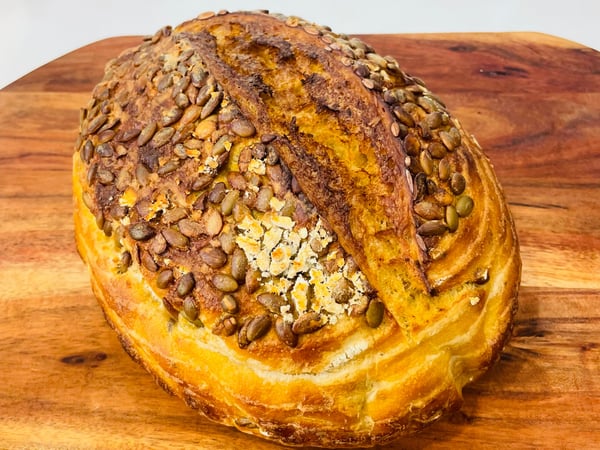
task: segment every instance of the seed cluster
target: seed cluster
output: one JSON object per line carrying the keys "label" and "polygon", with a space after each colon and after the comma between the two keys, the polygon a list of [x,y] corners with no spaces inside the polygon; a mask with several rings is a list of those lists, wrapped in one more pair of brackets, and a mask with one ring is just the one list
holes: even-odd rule
{"label": "seed cluster", "polygon": [[83,200],[95,217],[98,227],[114,239],[121,255],[114,263],[116,273],[123,274],[134,264],[140,267],[163,300],[163,305],[175,321],[181,317],[197,326],[210,326],[215,335],[234,336],[242,349],[273,331],[284,345],[296,347],[299,337],[336,323],[341,316],[363,316],[369,326],[378,327],[384,319],[384,308],[349,255],[345,253],[278,155],[275,134],[258,135],[253,124],[244,117],[236,104],[207,71],[200,57],[186,40],[173,35],[170,26],[147,38],[140,47],[108,63],[103,81],[94,89],[90,103],[81,112],[81,132],[77,146],[80,158],[87,167]]}

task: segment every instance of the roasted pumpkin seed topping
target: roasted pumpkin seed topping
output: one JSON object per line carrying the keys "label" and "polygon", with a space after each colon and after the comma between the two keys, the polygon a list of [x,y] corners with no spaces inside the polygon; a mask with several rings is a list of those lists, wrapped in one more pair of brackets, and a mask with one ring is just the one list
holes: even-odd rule
{"label": "roasted pumpkin seed topping", "polygon": [[[105,76],[93,92],[93,97],[81,115],[81,134],[76,148],[87,168],[84,202],[95,216],[98,227],[124,250],[115,265],[115,274],[125,273],[133,266],[139,267],[162,298],[168,320],[183,320],[199,327],[209,326],[214,333],[237,340],[239,347],[246,348],[271,333],[285,346],[296,347],[303,337],[335,324],[343,317],[362,316],[363,325],[377,327],[385,319],[369,283],[300,189],[292,174],[279,157],[276,134],[258,135],[255,128],[209,73],[191,44],[167,27],[145,40],[141,46],[108,63]],[[385,80],[376,79],[366,88],[380,90]],[[372,55],[368,63],[382,65],[384,60]],[[322,32],[317,28],[306,28],[306,32]]]}

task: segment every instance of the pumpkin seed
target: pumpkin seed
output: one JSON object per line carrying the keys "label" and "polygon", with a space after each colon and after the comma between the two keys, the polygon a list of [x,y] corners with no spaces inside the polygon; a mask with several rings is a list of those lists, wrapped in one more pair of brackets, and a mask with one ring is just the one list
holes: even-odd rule
{"label": "pumpkin seed", "polygon": [[168,73],[159,78],[157,84],[157,89],[159,92],[163,92],[173,84],[173,75],[172,73]]}
{"label": "pumpkin seed", "polygon": [[238,199],[240,195],[240,191],[236,190],[237,189],[232,189],[224,196],[221,202],[221,212],[223,216],[227,216],[231,214],[233,210],[234,206]]}
{"label": "pumpkin seed", "polygon": [[376,53],[368,53],[367,52],[366,57],[369,61],[371,61],[377,65],[381,68],[385,69],[386,68],[388,63],[386,59],[382,56]]}
{"label": "pumpkin seed", "polygon": [[446,147],[449,151],[453,151],[460,143],[461,139],[460,134],[457,129],[453,127],[448,131],[440,131],[439,135],[442,142]]}
{"label": "pumpkin seed", "polygon": [[211,280],[213,285],[222,292],[228,293],[233,292],[237,290],[239,286],[236,280],[232,276],[225,274],[219,273],[212,276]]}
{"label": "pumpkin seed", "polygon": [[461,173],[457,172],[456,172],[452,174],[450,181],[450,188],[452,192],[456,195],[460,194],[465,190],[466,186],[466,181],[464,177]]}
{"label": "pumpkin seed", "polygon": [[232,121],[230,126],[233,133],[241,137],[249,137],[255,134],[256,130],[253,124],[248,120],[244,118],[237,118]]}
{"label": "pumpkin seed", "polygon": [[221,306],[224,312],[228,313],[233,314],[237,313],[239,310],[239,306],[237,301],[232,295],[228,294],[227,294],[222,297],[221,302]]}
{"label": "pumpkin seed", "polygon": [[93,201],[89,193],[88,192],[84,192],[82,195],[82,199],[86,207],[91,211],[93,206]]}
{"label": "pumpkin seed", "polygon": [[142,146],[149,142],[154,135],[157,129],[157,122],[150,122],[142,129],[138,136],[137,141],[138,146]]}
{"label": "pumpkin seed", "polygon": [[212,188],[208,195],[208,199],[211,203],[218,204],[222,202],[226,194],[226,186],[224,182],[218,182]]}
{"label": "pumpkin seed", "polygon": [[247,337],[247,329],[250,322],[250,320],[246,320],[242,325],[238,332],[237,339],[238,337],[238,346],[243,349],[247,347],[250,343],[250,341]]}
{"label": "pumpkin seed", "polygon": [[395,108],[394,106],[393,112],[396,118],[404,125],[408,127],[414,127],[415,123],[414,124],[414,120],[411,115],[407,112],[400,106],[396,106]]}
{"label": "pumpkin seed", "polygon": [[372,299],[369,304],[365,313],[365,318],[367,323],[369,327],[373,328],[377,328],[381,324],[383,320],[385,308],[383,302],[376,299]]}
{"label": "pumpkin seed", "polygon": [[202,225],[206,234],[210,236],[214,236],[218,235],[221,230],[223,226],[223,220],[221,215],[216,209],[212,208],[208,208],[206,212],[202,215]]}
{"label": "pumpkin seed", "polygon": [[259,270],[250,268],[246,273],[245,282],[246,290],[250,293],[254,292],[260,287],[261,275]]}
{"label": "pumpkin seed", "polygon": [[195,286],[195,280],[193,275],[190,271],[179,278],[177,285],[177,294],[180,298],[184,298],[191,293]]}
{"label": "pumpkin seed", "polygon": [[191,78],[191,82],[195,87],[199,88],[203,86],[203,82],[207,79],[208,73],[204,71],[202,67],[198,66],[197,66],[192,69],[190,76]]}
{"label": "pumpkin seed", "polygon": [[98,168],[96,175],[98,182],[104,185],[111,185],[113,182],[115,178],[113,173],[109,170],[104,168],[100,168],[99,170]]}
{"label": "pumpkin seed", "polygon": [[178,310],[173,303],[170,298],[166,297],[162,297],[162,302],[164,307],[170,315],[171,316],[171,320],[169,322],[169,326],[171,326],[178,320],[179,312]]}
{"label": "pumpkin seed", "polygon": [[128,142],[137,137],[138,137],[141,132],[141,128],[132,128],[127,130],[126,130],[119,135],[117,139],[118,141],[123,142]]}
{"label": "pumpkin seed", "polygon": [[179,94],[186,90],[190,83],[190,78],[186,76],[183,76],[180,80],[175,83],[171,92],[171,96],[173,99]]}
{"label": "pumpkin seed", "polygon": [[191,188],[194,191],[199,191],[205,189],[212,182],[213,178],[213,177],[208,174],[199,174],[195,180],[193,182]]}
{"label": "pumpkin seed", "polygon": [[223,92],[219,91],[211,93],[209,98],[204,105],[201,112],[200,119],[204,119],[213,113],[217,108],[220,104],[223,98]]}
{"label": "pumpkin seed", "polygon": [[275,331],[277,336],[283,343],[292,348],[297,346],[298,340],[298,336],[292,332],[292,324],[288,322],[284,321],[282,317],[278,317],[275,322]]}
{"label": "pumpkin seed", "polygon": [[430,113],[434,112],[439,109],[439,105],[437,105],[435,101],[429,97],[425,96],[421,96],[417,98],[417,103],[428,113]]}
{"label": "pumpkin seed", "polygon": [[188,124],[182,125],[180,124],[173,134],[170,140],[171,144],[178,144],[189,139],[192,134],[194,130],[193,124]]}
{"label": "pumpkin seed", "polygon": [[110,141],[115,137],[116,133],[113,129],[107,129],[102,131],[97,135],[98,143],[105,143]]}
{"label": "pumpkin seed", "polygon": [[162,289],[166,289],[172,282],[174,278],[173,273],[171,269],[162,269],[158,274],[156,279],[156,283],[158,287]]}
{"label": "pumpkin seed", "polygon": [[441,205],[427,201],[422,201],[414,204],[414,209],[415,213],[424,218],[429,220],[434,219],[440,219],[444,217],[444,209]]}
{"label": "pumpkin seed", "polygon": [[267,144],[271,143],[273,141],[277,138],[277,135],[268,133],[266,134],[261,135],[261,143],[266,145]]}
{"label": "pumpkin seed", "polygon": [[136,166],[135,171],[136,178],[139,183],[143,186],[147,185],[148,181],[149,181],[150,171],[144,164],[141,163]]}
{"label": "pumpkin seed", "polygon": [[423,171],[426,175],[431,175],[434,169],[433,160],[430,154],[427,150],[425,150],[420,153],[419,162]]}
{"label": "pumpkin seed", "polygon": [[229,232],[224,232],[219,235],[219,240],[222,250],[227,254],[232,254],[236,248],[235,237],[233,233]]}
{"label": "pumpkin seed", "polygon": [[185,236],[189,238],[194,238],[200,236],[204,232],[204,228],[201,224],[190,219],[183,218],[178,223],[179,231]]}
{"label": "pumpkin seed", "polygon": [[150,249],[153,253],[158,254],[160,254],[164,253],[167,249],[167,242],[162,233],[158,233],[154,238],[150,244]]}
{"label": "pumpkin seed", "polygon": [[99,156],[104,157],[112,157],[114,153],[114,152],[113,148],[111,144],[107,142],[108,143],[103,143],[97,146],[95,150],[95,151]]}
{"label": "pumpkin seed", "polygon": [[251,319],[248,324],[246,331],[246,337],[248,341],[252,342],[264,336],[270,329],[272,324],[272,320],[269,314],[262,314],[264,315],[257,316]]}
{"label": "pumpkin seed", "polygon": [[438,173],[439,179],[443,181],[447,180],[450,176],[450,165],[449,161],[445,158],[439,161],[438,166]]}
{"label": "pumpkin seed", "polygon": [[186,249],[189,243],[189,239],[184,235],[180,232],[172,228],[165,228],[162,232],[162,234],[169,245],[179,249]]}
{"label": "pumpkin seed", "polygon": [[177,106],[174,106],[162,112],[161,123],[164,128],[178,121],[183,115],[183,111]]}
{"label": "pumpkin seed", "polygon": [[428,145],[428,150],[433,158],[440,159],[441,159],[446,155],[447,151],[446,147],[441,143],[436,141],[433,142]]}
{"label": "pumpkin seed", "polygon": [[179,108],[184,109],[190,104],[190,101],[188,96],[184,93],[178,93],[175,97],[174,99],[175,103]]}
{"label": "pumpkin seed", "polygon": [[92,119],[88,124],[88,126],[85,132],[86,136],[94,133],[99,129],[108,119],[107,115],[101,114]]}
{"label": "pumpkin seed", "polygon": [[191,123],[195,121],[200,117],[202,109],[200,106],[196,105],[190,105],[185,111],[182,116],[180,122],[180,123],[185,125],[186,124]]}
{"label": "pumpkin seed", "polygon": [[88,138],[80,152],[80,154],[81,160],[87,164],[89,164],[89,163],[93,156],[94,152],[94,146],[90,140]]}
{"label": "pumpkin seed", "polygon": [[417,228],[417,232],[422,236],[437,236],[442,234],[446,231],[447,227],[445,223],[441,220],[430,220],[425,222]]}
{"label": "pumpkin seed", "polygon": [[427,176],[422,172],[418,172],[415,176],[413,184],[414,186],[414,192],[413,197],[416,201],[420,201],[427,193]]}
{"label": "pumpkin seed", "polygon": [[326,320],[317,312],[313,311],[309,311],[301,315],[293,322],[292,327],[292,331],[296,334],[308,334],[316,331],[321,328],[326,324]]}
{"label": "pumpkin seed", "polygon": [[103,224],[102,230],[107,237],[110,237],[112,234],[112,225],[110,221],[105,221],[104,226]]}
{"label": "pumpkin seed", "polygon": [[220,137],[214,145],[210,153],[214,156],[218,156],[228,152],[232,144],[232,137],[226,134]]}
{"label": "pumpkin seed", "polygon": [[152,272],[156,272],[158,270],[158,266],[157,264],[152,257],[149,252],[143,252],[140,258],[142,266],[146,268],[148,270]]}
{"label": "pumpkin seed", "polygon": [[130,235],[132,239],[139,241],[145,241],[153,237],[157,233],[154,229],[149,223],[145,222],[138,222],[138,223],[131,225],[128,230]]}
{"label": "pumpkin seed", "polygon": [[424,119],[430,129],[436,129],[440,127],[443,123],[443,116],[441,112],[439,111],[435,111],[430,113]]}
{"label": "pumpkin seed", "polygon": [[231,262],[231,273],[234,278],[239,282],[243,282],[245,280],[248,263],[248,260],[244,251],[239,248],[235,248],[232,255]]}
{"label": "pumpkin seed", "polygon": [[163,176],[173,172],[179,168],[180,164],[181,163],[177,160],[170,160],[163,165],[158,168],[157,173],[159,175]]}
{"label": "pumpkin seed", "polygon": [[269,186],[262,186],[259,191],[257,195],[255,207],[258,211],[262,212],[266,212],[270,206],[270,201],[273,196],[273,189]]}
{"label": "pumpkin seed", "polygon": [[103,214],[102,210],[100,210],[94,214],[95,221],[98,228],[103,229],[105,222],[104,214]]}
{"label": "pumpkin seed", "polygon": [[162,217],[162,221],[169,224],[177,222],[182,219],[186,217],[187,213],[185,208],[181,207],[176,207],[169,209],[163,213]]}
{"label": "pumpkin seed", "polygon": [[212,268],[218,268],[222,267],[226,264],[227,260],[227,256],[225,252],[220,248],[207,246],[200,250],[199,255],[203,262]]}
{"label": "pumpkin seed", "polygon": [[257,301],[265,307],[269,311],[276,314],[280,314],[281,310],[281,307],[285,306],[287,303],[283,297],[274,293],[266,292],[261,294],[257,296]]}
{"label": "pumpkin seed", "polygon": [[457,230],[459,223],[459,217],[455,207],[452,205],[447,205],[445,212],[445,218],[446,224],[450,232],[453,232]]}
{"label": "pumpkin seed", "polygon": [[184,299],[183,306],[183,311],[186,317],[189,320],[193,322],[198,318],[199,313],[198,308],[195,301],[193,297],[189,296]]}
{"label": "pumpkin seed", "polygon": [[410,133],[403,139],[403,144],[406,154],[412,156],[418,156],[421,148],[421,144],[419,138],[414,134]]}
{"label": "pumpkin seed", "polygon": [[202,107],[206,104],[211,97],[211,94],[214,93],[214,89],[215,87],[213,83],[208,83],[204,85],[203,85],[198,92],[197,96],[194,103]]}
{"label": "pumpkin seed", "polygon": [[152,142],[151,142],[154,147],[160,147],[168,143],[171,138],[175,132],[175,129],[172,127],[165,127],[156,132],[152,138]]}
{"label": "pumpkin seed", "polygon": [[472,198],[467,195],[462,195],[457,199],[456,206],[456,210],[459,217],[467,217],[472,211],[474,206],[474,202]]}

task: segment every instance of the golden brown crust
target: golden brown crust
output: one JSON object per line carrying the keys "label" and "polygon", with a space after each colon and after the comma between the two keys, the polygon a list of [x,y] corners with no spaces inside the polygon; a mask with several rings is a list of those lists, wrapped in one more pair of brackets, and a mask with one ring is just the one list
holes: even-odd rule
{"label": "golden brown crust", "polygon": [[161,31],[111,62],[83,114],[73,174],[77,247],[91,274],[94,293],[128,353],[156,377],[160,385],[216,421],[290,445],[341,447],[377,445],[414,431],[460,405],[462,387],[485,371],[495,360],[510,334],[520,275],[520,260],[513,224],[492,167],[475,142],[422,82],[400,71],[395,60],[379,56],[365,44],[296,19],[258,13],[213,14]]}

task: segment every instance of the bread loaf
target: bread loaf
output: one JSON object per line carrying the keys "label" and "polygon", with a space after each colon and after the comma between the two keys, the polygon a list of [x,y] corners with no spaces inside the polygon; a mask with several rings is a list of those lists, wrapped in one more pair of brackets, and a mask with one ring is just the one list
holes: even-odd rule
{"label": "bread loaf", "polygon": [[126,351],[155,377],[159,384],[210,419],[283,444],[334,447],[374,446],[415,431],[461,405],[463,387],[490,368],[510,336],[520,276],[519,252],[513,222],[491,165],[475,140],[422,81],[403,72],[393,58],[380,56],[367,44],[297,18],[258,12],[203,14],[175,28],[166,27],[108,63],[104,75],[81,114],[80,133],[73,160],[75,232],[78,249],[90,272],[93,292]]}

